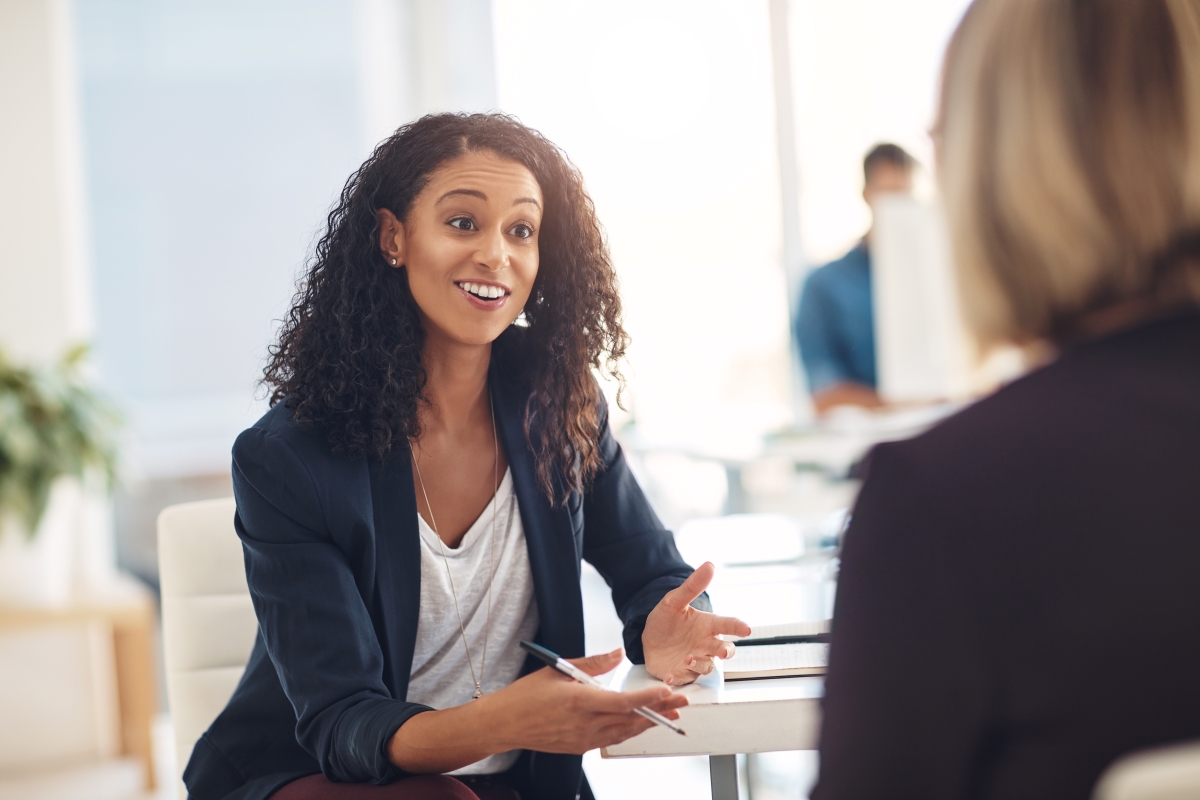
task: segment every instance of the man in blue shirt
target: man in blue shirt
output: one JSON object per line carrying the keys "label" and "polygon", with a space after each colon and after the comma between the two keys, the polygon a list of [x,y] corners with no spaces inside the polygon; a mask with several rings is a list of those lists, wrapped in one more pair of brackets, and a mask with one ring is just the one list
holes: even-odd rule
{"label": "man in blue shirt", "polygon": [[[843,257],[814,270],[804,282],[794,328],[814,405],[819,414],[839,404],[874,408],[884,405],[877,392],[877,385],[870,255],[871,233],[869,229],[862,240]],[[864,200],[873,208],[877,199],[886,194],[911,193],[914,158],[895,144],[878,144],[864,158]]]}

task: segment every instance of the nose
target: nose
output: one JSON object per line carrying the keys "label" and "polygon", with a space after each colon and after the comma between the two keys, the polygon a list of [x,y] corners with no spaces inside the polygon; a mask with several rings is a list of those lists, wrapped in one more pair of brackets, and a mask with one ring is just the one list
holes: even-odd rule
{"label": "nose", "polygon": [[503,233],[498,227],[487,232],[484,236],[480,237],[478,250],[475,256],[476,263],[492,272],[497,272],[507,266],[509,258],[508,246]]}

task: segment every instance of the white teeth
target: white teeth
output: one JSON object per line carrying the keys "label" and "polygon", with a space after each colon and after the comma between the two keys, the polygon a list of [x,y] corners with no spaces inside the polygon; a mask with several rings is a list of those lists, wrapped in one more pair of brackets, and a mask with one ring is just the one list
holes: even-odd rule
{"label": "white teeth", "polygon": [[482,299],[494,299],[502,297],[506,294],[505,290],[499,286],[485,285],[472,282],[462,282],[457,284],[464,290]]}

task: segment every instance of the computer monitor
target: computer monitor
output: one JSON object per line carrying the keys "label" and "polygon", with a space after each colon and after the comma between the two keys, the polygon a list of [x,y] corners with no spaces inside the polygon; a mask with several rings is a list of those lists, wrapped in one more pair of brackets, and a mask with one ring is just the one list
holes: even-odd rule
{"label": "computer monitor", "polygon": [[945,222],[939,207],[903,194],[881,198],[875,209],[875,223],[871,243],[878,390],[887,402],[908,402],[960,398],[970,390],[970,341],[961,318]]}

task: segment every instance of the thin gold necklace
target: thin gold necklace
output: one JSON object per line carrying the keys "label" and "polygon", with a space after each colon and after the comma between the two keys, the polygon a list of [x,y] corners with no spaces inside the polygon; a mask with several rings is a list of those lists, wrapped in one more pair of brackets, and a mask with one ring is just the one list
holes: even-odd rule
{"label": "thin gold necklace", "polygon": [[460,627],[460,631],[475,688],[472,700],[478,700],[483,694],[481,685],[484,675],[490,631],[490,615],[492,604],[492,585],[494,573],[494,554],[497,518],[498,474],[498,439],[492,398],[489,391],[489,406],[493,431],[494,449],[493,488],[495,487],[492,502],[492,526],[489,556],[489,572],[486,627],[480,671],[477,677],[474,669],[464,624],[443,540],[438,532],[435,517],[426,492],[424,480],[419,468],[419,459],[414,458],[413,462],[430,518],[431,527],[438,542],[449,582]]}

